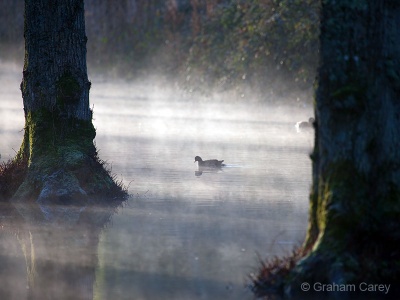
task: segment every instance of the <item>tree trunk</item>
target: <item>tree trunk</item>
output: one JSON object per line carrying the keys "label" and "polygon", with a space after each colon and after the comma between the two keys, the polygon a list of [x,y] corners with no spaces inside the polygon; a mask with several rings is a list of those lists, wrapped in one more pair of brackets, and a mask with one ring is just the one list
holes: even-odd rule
{"label": "tree trunk", "polygon": [[321,37],[321,59],[315,108],[316,120],[314,152],[311,156],[313,163],[313,186],[310,198],[311,203],[308,235],[304,247],[309,253],[292,272],[291,281],[286,287],[287,294],[301,293],[301,282],[316,283],[398,283],[400,279],[400,103],[400,73],[398,69],[400,62],[400,4],[396,1],[379,1],[327,0],[322,2]]}
{"label": "tree trunk", "polygon": [[25,59],[21,89],[23,98],[25,118],[25,132],[23,142],[15,160],[26,162],[27,174],[12,199],[16,203],[24,203],[21,208],[26,204],[26,200],[36,201],[47,218],[55,215],[50,208],[51,203],[67,205],[74,204],[81,206],[88,202],[90,195],[124,195],[120,186],[115,183],[99,161],[93,141],[96,133],[92,123],[92,112],[89,106],[89,95],[90,83],[87,78],[86,51],[87,38],[85,34],[84,5],[83,0],[25,0],[25,25],[24,29],[25,45]]}

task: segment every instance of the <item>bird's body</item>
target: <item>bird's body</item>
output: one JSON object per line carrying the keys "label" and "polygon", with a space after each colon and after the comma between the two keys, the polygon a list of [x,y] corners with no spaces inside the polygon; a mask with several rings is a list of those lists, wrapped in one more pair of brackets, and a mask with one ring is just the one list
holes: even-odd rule
{"label": "bird's body", "polygon": [[220,161],[216,159],[205,160],[203,161],[201,157],[197,156],[195,158],[195,163],[197,160],[199,168],[200,167],[207,168],[219,168],[225,165],[223,163],[224,160],[220,160]]}
{"label": "bird's body", "polygon": [[314,125],[315,119],[311,117],[308,121],[301,121],[296,123],[295,127],[297,132],[300,132],[304,130],[309,130],[314,128]]}

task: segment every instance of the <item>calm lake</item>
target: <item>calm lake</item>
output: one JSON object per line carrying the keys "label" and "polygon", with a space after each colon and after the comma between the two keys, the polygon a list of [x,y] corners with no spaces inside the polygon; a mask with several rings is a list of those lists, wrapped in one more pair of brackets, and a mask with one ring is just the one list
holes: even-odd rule
{"label": "calm lake", "polygon": [[[304,240],[308,216],[308,197],[311,180],[311,162],[309,158],[313,142],[312,133],[297,133],[294,127],[295,122],[309,117],[313,113],[310,106],[259,103],[249,95],[244,95],[240,100],[223,96],[195,97],[149,81],[132,83],[119,80],[110,81],[91,75],[92,86],[90,99],[94,112],[94,123],[97,130],[96,144],[101,158],[109,163],[113,173],[128,186],[131,196],[124,206],[113,212],[105,228],[97,229],[87,226],[82,229],[64,228],[59,224],[44,223],[30,223],[22,218],[11,222],[5,221],[10,216],[2,215],[4,226],[0,226],[0,261],[3,266],[0,273],[1,283],[0,299],[27,299],[40,292],[30,291],[37,286],[47,286],[44,299],[128,299],[254,299],[247,286],[249,273],[255,273],[259,265],[258,259],[286,254]],[[0,161],[6,161],[14,156],[22,140],[24,122],[21,95],[19,88],[23,68],[0,63]],[[193,158],[197,155],[205,159],[223,159],[226,166],[219,170],[206,170],[200,173]]]}

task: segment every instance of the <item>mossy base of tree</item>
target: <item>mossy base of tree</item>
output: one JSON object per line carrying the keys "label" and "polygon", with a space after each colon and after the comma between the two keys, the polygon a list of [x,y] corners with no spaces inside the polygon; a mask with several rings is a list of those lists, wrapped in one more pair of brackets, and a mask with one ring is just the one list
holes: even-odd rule
{"label": "mossy base of tree", "polygon": [[[361,185],[354,184],[356,180],[353,171],[353,181],[340,185],[331,184],[325,189],[321,197],[311,197],[312,203],[318,201],[319,205],[310,205],[311,216],[315,216],[314,224],[318,224],[319,232],[318,237],[313,237],[309,228],[308,236],[302,248],[297,249],[292,255],[263,262],[257,276],[253,278],[253,290],[256,295],[261,297],[272,294],[291,299],[367,299],[399,299],[400,293],[399,285],[400,279],[400,227],[395,212],[397,206],[391,206],[392,210],[373,211],[361,213],[364,208],[356,208],[357,203],[363,203],[353,199],[347,203],[347,209],[337,205],[335,211],[317,211],[322,202],[329,206],[338,202],[335,197],[339,194],[337,190],[357,189]],[[350,285],[355,287],[355,291],[342,291],[338,292],[326,290],[322,292],[314,289],[314,284],[335,284],[343,286]],[[363,292],[360,288],[360,283],[391,285],[388,295],[378,291]],[[360,214],[353,214],[353,218],[345,215],[354,209]],[[304,283],[309,284],[310,290],[306,292],[301,288]],[[388,199],[381,199],[382,202],[391,203]],[[315,198],[325,198],[324,202]],[[380,213],[386,215],[377,218]],[[388,194],[390,199],[394,195]],[[348,223],[341,221],[347,219]],[[356,195],[354,192],[348,195]]]}
{"label": "mossy base of tree", "polygon": [[15,159],[2,166],[0,177],[0,187],[4,200],[10,200],[18,210],[25,218],[34,219],[44,219],[51,220],[62,219],[73,222],[77,221],[81,212],[88,206],[92,204],[118,204],[128,196],[121,182],[117,182],[105,165],[104,161],[98,158],[97,151],[93,143],[95,132],[91,121],[86,121],[62,118],[57,114],[42,110],[37,112],[27,114],[24,139],[21,147]]}
{"label": "mossy base of tree", "polygon": [[[295,251],[294,255],[268,262],[263,264],[258,276],[254,280],[254,290],[257,295],[262,295],[269,291],[275,291],[290,298],[306,297],[312,294],[313,289],[305,293],[301,288],[301,283],[308,283],[312,287],[314,283],[331,284],[353,284],[357,287],[362,282],[373,284],[391,284],[391,289],[388,295],[370,292],[364,293],[360,290],[352,291],[347,296],[354,296],[358,293],[360,298],[371,297],[391,297],[399,300],[400,292],[398,285],[400,278],[400,226],[399,222],[400,206],[400,192],[396,189],[394,184],[384,184],[391,181],[383,175],[387,173],[384,169],[376,173],[382,174],[379,178],[370,179],[356,169],[351,161],[340,160],[330,164],[324,176],[320,177],[318,184],[318,189],[313,188],[310,198],[310,213],[309,226],[306,240],[302,248]],[[315,293],[318,299],[345,297],[346,292],[324,294],[318,291]],[[378,194],[371,193],[377,190],[378,185],[385,188]],[[392,166],[388,164],[386,171]]]}
{"label": "mossy base of tree", "polygon": [[[345,252],[338,254],[333,251],[329,253],[320,251],[313,251],[307,255],[301,257],[301,249],[294,251],[292,255],[263,262],[257,276],[253,278],[252,290],[257,297],[268,299],[283,299],[399,299],[400,291],[398,284],[400,279],[400,255],[399,250],[387,257],[385,246],[380,245],[379,241],[369,246],[370,256],[362,253]],[[377,284],[390,285],[388,293],[379,290],[371,291],[365,291],[368,285],[375,285]],[[329,290],[329,285],[337,285],[333,290]],[[321,289],[322,284],[326,284],[324,290]],[[308,286],[309,290],[303,290]]]}

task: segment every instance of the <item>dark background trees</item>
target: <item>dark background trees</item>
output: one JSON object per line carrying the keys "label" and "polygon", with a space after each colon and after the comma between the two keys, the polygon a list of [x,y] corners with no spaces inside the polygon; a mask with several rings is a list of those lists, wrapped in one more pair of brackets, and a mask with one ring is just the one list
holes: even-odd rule
{"label": "dark background trees", "polygon": [[[139,77],[150,73],[167,74],[178,74],[174,79],[182,87],[190,89],[194,87],[227,89],[241,85],[250,85],[254,88],[260,87],[260,95],[266,84],[273,91],[283,93],[294,88],[310,90],[313,82],[318,60],[319,1],[315,0],[300,1],[292,0],[252,0],[248,1],[236,0],[134,0],[102,1],[86,0],[85,4],[88,41],[88,64],[94,70],[131,78]],[[16,53],[23,55],[22,38],[23,15],[22,11],[23,0],[10,1],[0,0],[0,49],[2,57],[11,44],[19,49]]]}

